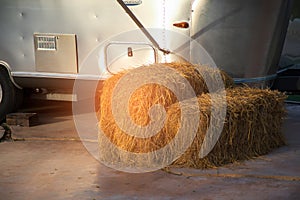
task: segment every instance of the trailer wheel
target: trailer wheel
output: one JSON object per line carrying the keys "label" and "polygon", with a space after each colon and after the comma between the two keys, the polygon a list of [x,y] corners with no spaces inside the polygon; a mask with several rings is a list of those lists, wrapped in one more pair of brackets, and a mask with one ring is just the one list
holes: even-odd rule
{"label": "trailer wheel", "polygon": [[16,110],[20,100],[22,100],[22,96],[21,98],[22,93],[19,89],[14,86],[10,78],[6,69],[2,67],[0,67],[0,122],[4,120],[6,115],[7,114],[15,110],[15,108]]}

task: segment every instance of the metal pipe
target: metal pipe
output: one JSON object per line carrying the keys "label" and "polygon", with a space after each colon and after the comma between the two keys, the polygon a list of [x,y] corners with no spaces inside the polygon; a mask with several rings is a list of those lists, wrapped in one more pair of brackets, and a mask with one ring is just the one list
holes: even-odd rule
{"label": "metal pipe", "polygon": [[126,5],[123,1],[124,0],[117,0],[117,1],[125,11],[135,23],[145,35],[157,49],[161,51],[165,54],[168,54],[172,52],[170,50],[162,49],[157,42],[153,37],[146,29],[143,25],[138,19]]}

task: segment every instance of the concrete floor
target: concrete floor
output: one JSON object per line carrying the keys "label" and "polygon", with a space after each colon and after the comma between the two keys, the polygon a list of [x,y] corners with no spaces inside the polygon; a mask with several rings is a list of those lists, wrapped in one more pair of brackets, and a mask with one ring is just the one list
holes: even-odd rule
{"label": "concrete floor", "polygon": [[28,106],[22,109],[28,112],[38,112],[41,124],[33,127],[13,127],[13,137],[24,140],[0,143],[0,199],[113,199],[207,199],[300,199],[300,106],[294,105],[287,105],[288,115],[284,125],[284,132],[288,141],[288,145],[274,151],[270,154],[247,162],[237,163],[217,169],[205,170],[183,169],[171,169],[171,174],[161,170],[155,172],[139,174],[131,174],[117,171],[104,166],[91,156],[80,141],[75,129],[70,103],[54,102],[42,102],[37,101],[34,106]]}

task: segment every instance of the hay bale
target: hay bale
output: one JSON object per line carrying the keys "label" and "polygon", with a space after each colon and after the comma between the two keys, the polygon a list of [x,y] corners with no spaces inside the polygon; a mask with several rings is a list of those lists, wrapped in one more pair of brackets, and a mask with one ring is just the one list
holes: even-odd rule
{"label": "hay bale", "polygon": [[[226,95],[227,102],[220,96],[214,96],[214,100],[218,106],[227,103],[227,110],[224,128],[218,141],[210,153],[204,158],[199,158],[199,152],[209,124],[212,118],[219,116],[211,116],[211,96],[207,94],[208,90],[201,75],[205,75],[206,79],[215,80],[215,69],[203,67],[199,69],[203,72],[197,71],[194,65],[183,63],[168,63],[163,65],[175,69],[179,74],[187,79],[198,97],[197,99],[200,109],[198,113],[200,118],[199,127],[196,136],[191,145],[182,156],[177,159],[172,165],[182,167],[204,168],[217,167],[225,164],[247,159],[268,153],[273,149],[285,144],[284,138],[281,132],[282,119],[285,113],[284,106],[285,95],[276,91],[256,89],[244,87],[232,88],[233,84],[232,79],[223,72],[220,73],[225,83],[225,87],[229,88]],[[121,151],[117,151],[111,149],[109,144],[104,142],[99,136],[99,143],[101,155],[101,159],[119,162],[132,162],[135,167],[137,162],[134,157],[127,157],[123,155],[122,151],[141,154],[155,151],[162,148],[174,139],[180,126],[181,111],[174,93],[165,87],[157,84],[150,84],[144,85],[136,90],[131,96],[128,105],[129,113],[132,121],[136,124],[143,127],[148,125],[150,120],[148,112],[151,107],[156,104],[163,105],[167,112],[166,120],[162,129],[156,134],[147,138],[141,138],[132,136],[118,126],[112,114],[112,98],[113,90],[119,81],[127,72],[123,72],[113,76],[104,82],[101,97],[101,108],[98,113],[99,121],[99,127],[104,133],[109,142],[118,147]],[[190,106],[190,100],[181,101],[181,106]],[[177,81],[172,77],[166,75],[165,82]],[[163,160],[168,159],[159,157],[158,160]],[[122,99],[122,94],[118,94],[121,101]],[[146,164],[143,159],[141,166]]]}
{"label": "hay bale", "polygon": [[[182,76],[187,79],[196,94],[200,109],[198,113],[200,116],[199,128],[191,146],[187,149],[185,153],[174,162],[173,165],[183,167],[205,168],[221,166],[225,164],[247,159],[268,153],[273,149],[285,144],[284,139],[280,131],[283,117],[285,113],[284,106],[285,95],[276,91],[256,89],[244,87],[233,88],[233,81],[225,72],[220,73],[227,89],[226,97],[227,102],[217,96],[213,100],[222,105],[227,104],[227,110],[224,128],[218,141],[210,153],[204,158],[199,158],[199,152],[209,124],[216,116],[211,116],[211,96],[207,94],[208,90],[202,75],[206,76],[205,80],[214,81],[217,73],[216,69],[204,67],[200,68],[200,72],[195,69],[195,65],[184,63],[167,63],[161,65],[173,68]],[[162,129],[155,135],[145,138],[140,138],[132,136],[118,126],[112,112],[112,103],[111,103],[113,91],[119,80],[129,71],[125,71],[115,75],[105,81],[102,90],[101,96],[100,109],[97,114],[99,119],[99,129],[101,129],[108,141],[121,150],[138,154],[153,152],[162,148],[175,138],[180,125],[179,122],[181,117],[181,113],[178,101],[174,93],[165,87],[158,84],[146,84],[134,91],[128,102],[128,108],[131,119],[134,123],[142,127],[148,125],[150,120],[148,112],[153,105],[158,104],[164,106],[167,115],[165,123]],[[99,139],[99,144],[101,155],[100,159],[107,160],[112,160],[116,162],[132,162],[135,167],[137,162],[134,157],[128,157],[121,155],[121,151],[114,151],[109,144],[103,143],[102,135]],[[176,79],[167,75],[166,73],[165,82],[176,82]],[[181,101],[181,106],[190,106],[190,100]],[[157,73],[160,73],[160,66],[153,66],[157,68]],[[118,94],[118,98],[122,101],[122,94]],[[167,158],[157,158],[158,162]],[[148,74],[142,74],[142,77]],[[218,92],[216,90],[210,92]],[[117,109],[125,109],[121,107]],[[141,163],[146,164],[142,160]]]}
{"label": "hay bale", "polygon": [[[168,67],[174,69],[184,78],[188,81],[195,92],[197,96],[203,93],[207,93],[209,91],[205,81],[210,82],[215,82],[220,74],[225,88],[229,88],[234,86],[234,80],[223,71],[218,69],[205,66],[194,65],[189,63],[171,62],[173,63],[163,63],[151,65],[150,66],[157,68],[157,73],[161,73],[160,72],[161,67]],[[149,84],[139,88],[132,96],[130,104],[130,112],[133,113],[139,112],[138,116],[146,114],[151,106],[155,104],[160,104],[166,107],[173,104],[173,103],[177,102],[177,98],[175,96],[172,91],[160,85],[156,84]],[[100,106],[96,105],[96,111],[100,117],[101,113],[101,106],[106,107],[110,106],[109,102],[111,98],[111,94],[120,79],[126,74],[131,71],[136,70],[134,69],[131,70],[123,71],[111,77],[105,81],[102,89],[97,89],[95,96],[95,101],[98,105],[100,101]],[[149,119],[143,120],[138,120],[132,119],[137,123],[142,125],[146,125],[149,121]],[[165,76],[165,82],[175,82],[174,77],[166,75]],[[212,90],[209,92],[215,92],[218,88],[209,88]],[[141,74],[141,79],[143,76],[147,76],[147,74]],[[143,66],[139,68],[145,68],[150,67],[148,66]],[[143,106],[141,107],[139,102],[143,102]],[[134,99],[137,98],[137,101]],[[205,76],[204,78],[201,76]]]}
{"label": "hay bale", "polygon": [[[99,120],[99,127],[106,135],[110,140],[113,143],[120,148],[127,151],[139,153],[147,152],[156,150],[167,144],[175,135],[167,135],[162,131],[149,139],[138,138],[129,135],[119,128],[113,116],[111,107],[112,93],[118,82],[128,71],[125,71],[117,74],[111,77],[104,82],[102,90],[100,108],[97,115]],[[149,124],[150,118],[148,112],[151,107],[156,104],[162,105],[167,111],[169,106],[177,102],[178,101],[174,93],[165,87],[157,84],[149,84],[139,87],[131,96],[128,105],[129,113],[132,121],[139,126],[145,126]],[[178,73],[188,81],[195,92],[196,96],[209,91],[202,77],[203,73],[209,81],[214,81],[216,74],[221,74],[225,87],[232,87],[234,83],[232,79],[224,72],[217,69],[201,66],[202,67],[186,63],[165,63],[157,65],[152,65],[160,74],[161,66],[169,67],[176,70]],[[176,84],[176,79],[166,73],[164,82],[167,82]],[[119,95],[120,102],[123,98],[121,93]],[[181,90],[185,90],[186,86],[184,84]],[[142,68],[146,68],[150,66],[143,66]],[[141,74],[142,77],[148,74]]]}
{"label": "hay bale", "polygon": [[[179,101],[174,93],[162,85],[156,84],[150,84],[144,85],[135,90],[128,101],[128,107],[130,119],[126,118],[116,120],[112,113],[112,98],[114,89],[122,77],[133,71],[136,72],[137,68],[116,74],[105,81],[101,90],[100,104],[97,116],[99,120],[99,145],[100,155],[99,159],[114,166],[119,163],[136,167],[139,166],[143,168],[147,165],[153,167],[153,160],[157,161],[158,165],[161,169],[161,163],[170,163],[169,157],[162,157],[158,155],[154,155],[155,159],[148,157],[136,157],[134,154],[140,155],[145,153],[154,152],[162,148],[170,142],[177,134],[165,134],[167,131],[164,126],[156,134],[151,137],[143,138],[132,136],[129,131],[124,131],[116,122],[126,123],[129,119],[135,124],[142,127],[147,126],[150,120],[149,115],[149,108],[156,104],[162,105],[167,112],[169,106]],[[225,72],[203,66],[199,66],[186,63],[165,63],[157,65],[143,66],[137,69],[144,69],[146,70],[150,67],[154,68],[157,74],[161,74],[165,72],[161,70],[162,66],[176,70],[181,76],[186,79],[195,93],[196,96],[209,91],[202,76],[204,76],[206,81],[213,82],[221,76],[224,83],[225,87],[233,87],[234,81]],[[172,84],[179,85],[179,89],[183,94],[187,86],[174,77],[169,74],[164,74],[163,81]],[[121,92],[115,96],[122,102],[124,94]],[[113,105],[119,110],[127,109],[116,104]],[[148,76],[147,72],[140,73],[141,80],[144,76]],[[219,88],[210,88],[211,93]],[[133,154],[129,155],[125,152],[132,152]]]}
{"label": "hay bale", "polygon": [[225,89],[226,88],[230,88],[234,86],[234,82],[233,80],[227,73],[220,69],[206,66],[194,65],[189,63],[184,63],[174,62],[170,63],[164,63],[165,66],[170,67],[178,71],[181,75],[188,80],[194,89],[197,96],[203,93],[214,92],[219,89],[211,88],[213,90],[209,91],[207,86],[205,82],[214,82],[219,78],[218,75],[220,75],[224,84]]}
{"label": "hay bale", "polygon": [[[211,120],[217,120],[218,116],[211,116],[211,99],[209,94],[202,94],[198,99],[200,110],[200,121],[198,131],[194,141],[190,148],[178,159],[173,164],[174,166],[200,168],[202,169],[221,166],[225,164],[232,163],[236,161],[244,160],[269,153],[272,150],[285,144],[284,138],[281,132],[281,127],[283,119],[285,115],[284,100],[286,96],[278,91],[264,90],[245,87],[239,87],[227,90],[226,94],[227,104],[227,109],[226,118],[223,130],[218,141],[210,153],[204,158],[199,158],[199,152],[209,124]],[[169,108],[166,126],[168,131],[164,134],[173,134],[177,131],[178,123],[180,116],[180,109],[178,104],[174,104]],[[214,97],[214,101],[216,101],[220,104],[224,103],[222,98]]]}

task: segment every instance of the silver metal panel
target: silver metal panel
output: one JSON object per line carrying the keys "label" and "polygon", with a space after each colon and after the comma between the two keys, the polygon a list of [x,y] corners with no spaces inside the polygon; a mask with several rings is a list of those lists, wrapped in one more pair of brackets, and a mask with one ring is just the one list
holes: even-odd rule
{"label": "silver metal panel", "polygon": [[122,10],[115,1],[99,0],[100,1],[90,0],[83,1],[79,0],[63,0],[59,1],[39,0],[2,0],[0,10],[0,24],[1,28],[0,47],[0,60],[4,60],[11,66],[13,71],[28,71],[32,72],[36,71],[34,61],[34,50],[33,33],[57,33],[74,34],[78,36],[78,56],[80,64],[93,48],[110,36],[124,31],[136,28],[134,24]]}
{"label": "silver metal panel", "polygon": [[205,48],[215,61],[218,67],[223,69],[235,78],[239,78],[262,77],[276,73],[278,61],[284,38],[284,33],[288,19],[291,1],[287,0],[250,0],[246,1],[236,0],[196,0],[193,4],[193,10],[191,36]]}
{"label": "silver metal panel", "polygon": [[[271,2],[267,0],[253,0],[249,1],[231,0],[142,0],[135,6],[129,6],[131,10],[149,31],[162,48],[179,51],[183,57],[198,58],[190,47],[190,35],[207,50],[219,67],[223,69],[235,77],[253,77],[269,75],[276,71],[276,57],[281,41],[282,32],[290,0],[275,0]],[[36,70],[35,65],[33,33],[54,33],[73,34],[77,36],[79,74],[84,75],[95,75],[95,71],[100,74],[104,72],[106,67],[104,63],[104,48],[111,42],[133,42],[151,43],[137,27],[127,14],[115,0],[62,0],[58,1],[40,0],[1,0],[0,19],[1,34],[0,41],[0,59],[8,63],[16,76],[22,74],[35,74]],[[158,62],[179,59],[173,54],[167,56],[158,54]],[[187,21],[191,27],[186,29],[174,27],[173,23]],[[147,57],[151,49],[140,56]],[[55,65],[55,72],[59,72],[59,66]],[[173,32],[178,34],[169,34]],[[122,53],[126,55],[127,51]]]}
{"label": "silver metal panel", "polygon": [[43,72],[69,73],[77,73],[77,57],[76,36],[73,34],[43,34],[37,33],[34,34],[35,54],[35,59],[36,71]]}
{"label": "silver metal panel", "polygon": [[[4,60],[12,67],[13,71],[27,71],[32,72],[36,71],[34,63],[34,45],[32,37],[34,33],[58,33],[73,34],[77,35],[78,43],[78,61],[80,65],[91,52],[91,51],[110,37],[131,30],[138,29],[135,24],[116,1],[110,0],[87,0],[83,1],[79,0],[62,0],[58,1],[40,0],[2,0],[0,10],[0,25],[1,29],[0,46],[0,60]],[[185,20],[189,20],[190,1],[176,0],[144,0],[140,5],[129,7],[140,19],[144,23],[145,27],[150,27],[161,28],[162,32],[158,39],[164,40],[162,45],[167,47],[170,42],[174,38],[167,39],[162,30],[171,28],[177,31],[182,31],[188,35],[189,31],[179,29],[172,27],[173,21]],[[124,38],[125,42],[150,42],[141,33],[141,36],[136,36],[134,41]],[[98,63],[93,64],[98,65]]]}

